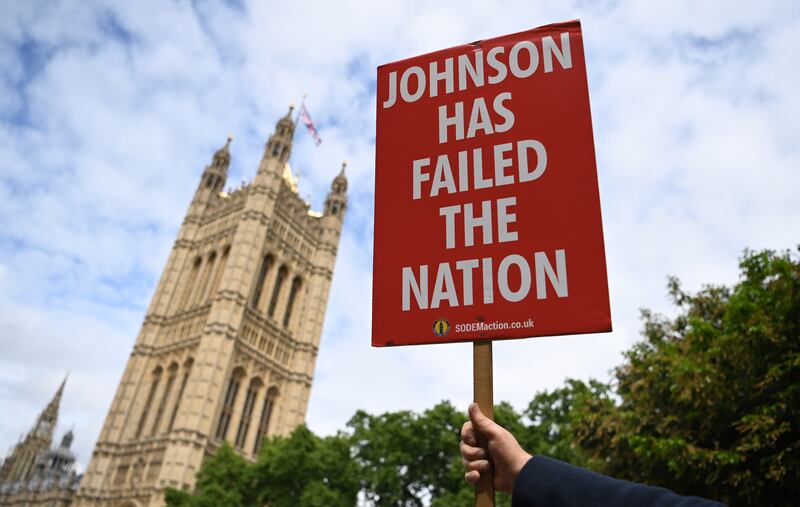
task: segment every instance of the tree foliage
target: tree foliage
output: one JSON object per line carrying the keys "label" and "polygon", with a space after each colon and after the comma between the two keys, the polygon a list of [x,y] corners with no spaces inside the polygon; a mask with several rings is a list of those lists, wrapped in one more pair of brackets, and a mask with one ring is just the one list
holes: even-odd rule
{"label": "tree foliage", "polygon": [[254,464],[239,456],[226,442],[204,462],[198,475],[195,494],[190,494],[170,488],[166,493],[167,505],[178,507],[213,507],[259,506],[267,504],[271,507],[351,507],[355,505],[359,487],[359,473],[351,456],[350,440],[345,434],[322,438],[315,435],[304,426],[300,426],[288,437],[273,437],[266,442]]}
{"label": "tree foliage", "polygon": [[256,505],[257,500],[254,494],[253,481],[254,477],[251,465],[234,451],[226,441],[216,452],[205,460],[197,476],[196,495],[191,495],[182,491],[170,488],[166,492],[166,500],[168,505],[179,507],[234,507],[246,505]]}
{"label": "tree foliage", "polygon": [[[791,505],[800,495],[800,264],[795,255],[747,251],[741,262],[741,280],[732,288],[708,286],[693,296],[683,291],[676,279],[670,279],[669,291],[678,313],[671,319],[643,310],[644,340],[629,349],[611,384],[568,379],[561,388],[536,394],[522,413],[506,402],[495,406],[495,420],[515,434],[526,449],[621,478],[667,487],[677,492],[713,498],[737,505]],[[473,491],[465,482],[458,447],[460,429],[467,416],[445,401],[422,413],[403,411],[374,415],[358,410],[341,433],[321,439],[302,425],[288,437],[270,438],[254,463],[242,459],[226,443],[202,465],[194,494],[168,489],[166,496],[168,506],[192,507],[252,505],[278,507],[354,506],[358,500],[367,505],[398,507],[458,507],[472,503]],[[511,505],[507,495],[498,494],[498,506]]]}
{"label": "tree foliage", "polygon": [[643,310],[644,340],[626,353],[626,361],[616,369],[616,392],[620,400],[619,406],[597,401],[585,412],[577,432],[578,440],[600,471],[619,477],[664,486],[681,493],[712,497],[734,505],[792,505],[800,496],[800,294],[800,264],[794,255],[768,252],[746,252],[741,262],[741,280],[732,289],[709,285],[693,296],[684,292],[675,278],[669,281],[670,294],[680,313],[673,320]]}

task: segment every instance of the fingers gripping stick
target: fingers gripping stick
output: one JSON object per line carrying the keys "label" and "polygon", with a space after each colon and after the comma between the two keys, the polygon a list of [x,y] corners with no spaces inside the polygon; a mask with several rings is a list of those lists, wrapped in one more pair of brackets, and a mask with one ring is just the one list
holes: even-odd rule
{"label": "fingers gripping stick", "polygon": [[[493,383],[492,360],[492,341],[473,341],[473,366],[474,400],[478,405],[480,409],[488,418],[493,419]],[[479,481],[475,488],[475,507],[495,507],[495,501],[493,478],[493,470],[488,473],[482,473]],[[488,449],[486,437],[475,427],[475,433],[479,446],[487,450],[488,457]]]}

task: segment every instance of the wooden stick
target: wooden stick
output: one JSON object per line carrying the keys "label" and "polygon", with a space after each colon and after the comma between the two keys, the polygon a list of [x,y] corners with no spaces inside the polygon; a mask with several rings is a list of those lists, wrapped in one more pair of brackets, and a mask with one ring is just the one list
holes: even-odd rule
{"label": "wooden stick", "polygon": [[[492,344],[490,340],[473,342],[473,366],[474,400],[485,415],[493,420],[493,380],[492,357]],[[481,478],[475,489],[475,507],[495,507],[495,500],[493,481],[493,474],[481,474]],[[479,443],[482,447],[486,447],[486,440],[478,434]]]}

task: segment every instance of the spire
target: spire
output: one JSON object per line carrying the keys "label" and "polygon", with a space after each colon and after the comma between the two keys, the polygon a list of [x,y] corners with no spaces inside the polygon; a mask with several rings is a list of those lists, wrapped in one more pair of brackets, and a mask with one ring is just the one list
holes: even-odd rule
{"label": "spire", "polygon": [[345,169],[347,165],[347,161],[343,161],[340,172],[334,179],[332,185],[332,192],[340,194],[346,193],[348,184],[347,179],[345,175]]}
{"label": "spire", "polygon": [[63,435],[62,440],[60,447],[67,449],[69,449],[74,438],[74,435],[72,430],[70,429],[67,433]]}
{"label": "spire", "polygon": [[229,134],[226,141],[225,145],[221,148],[215,152],[212,162],[212,167],[216,168],[222,172],[227,173],[231,158],[230,154],[229,149],[230,144],[233,139],[232,134]]}
{"label": "spire", "polygon": [[47,452],[52,442],[53,433],[57,421],[60,403],[68,376],[67,374],[50,402],[38,417],[35,424],[24,440],[18,443],[10,454],[2,463],[0,467],[0,482],[13,482],[26,481],[33,477],[39,459],[42,454]]}
{"label": "spire", "polygon": [[284,163],[288,162],[291,152],[293,136],[296,126],[292,116],[295,106],[290,104],[287,114],[276,123],[275,131],[268,140],[266,147],[265,156],[271,158],[276,159]]}
{"label": "spire", "polygon": [[48,405],[42,415],[43,416],[47,415],[51,417],[55,420],[58,414],[60,403],[63,393],[65,385],[69,375],[69,373],[67,373],[64,378],[53,398]]}
{"label": "spire", "polygon": [[227,173],[230,165],[231,157],[229,149],[233,136],[229,134],[226,141],[225,145],[216,151],[213,156],[211,164],[206,167],[201,180],[200,189],[210,188],[215,193],[223,190],[227,177]]}
{"label": "spire", "polygon": [[57,421],[60,404],[64,389],[69,373],[67,373],[51,401],[50,402],[38,418],[34,431],[39,435],[48,438],[48,440],[52,439],[52,433]]}
{"label": "spire", "polygon": [[331,215],[343,218],[344,212],[346,207],[347,199],[346,195],[348,184],[345,174],[345,170],[347,163],[345,160],[342,164],[339,174],[335,177],[333,181],[325,203],[325,215]]}

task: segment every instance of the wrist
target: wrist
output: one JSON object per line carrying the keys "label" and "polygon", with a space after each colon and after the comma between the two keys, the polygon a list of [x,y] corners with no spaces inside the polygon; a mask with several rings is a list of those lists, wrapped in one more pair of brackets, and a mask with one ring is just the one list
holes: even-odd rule
{"label": "wrist", "polygon": [[522,469],[525,465],[533,456],[523,450],[516,458],[514,463],[512,466],[513,476],[514,482]]}

